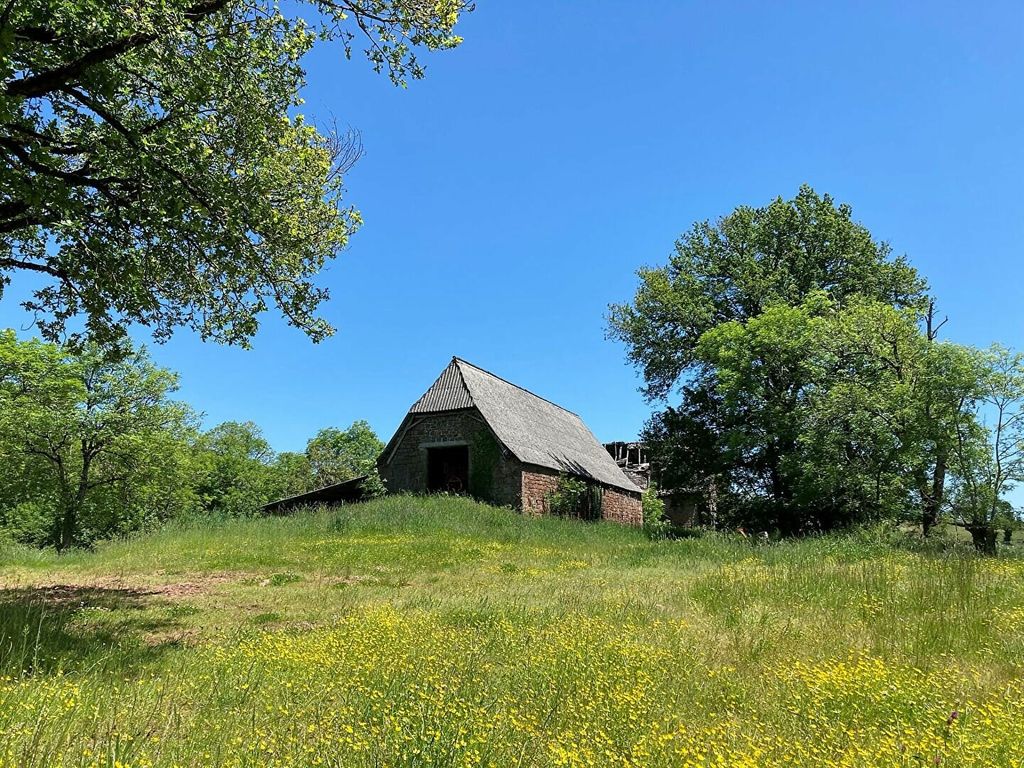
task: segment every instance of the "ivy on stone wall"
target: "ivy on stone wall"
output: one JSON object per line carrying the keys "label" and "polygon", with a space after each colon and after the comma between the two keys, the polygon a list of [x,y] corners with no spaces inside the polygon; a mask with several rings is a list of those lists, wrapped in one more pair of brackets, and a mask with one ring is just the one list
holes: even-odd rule
{"label": "ivy on stone wall", "polygon": [[471,494],[475,497],[486,500],[493,500],[495,471],[500,460],[500,449],[496,441],[487,430],[479,430],[474,434],[471,447],[469,489]]}

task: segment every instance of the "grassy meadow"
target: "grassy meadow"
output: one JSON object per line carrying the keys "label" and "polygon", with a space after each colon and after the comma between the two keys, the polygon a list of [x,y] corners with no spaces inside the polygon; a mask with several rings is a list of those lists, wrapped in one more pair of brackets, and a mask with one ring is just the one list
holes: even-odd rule
{"label": "grassy meadow", "polygon": [[396,497],[332,511],[171,529],[68,556],[0,547],[0,766],[183,766],[961,766],[1024,765],[1024,559],[911,553],[860,537],[825,538],[760,546],[721,536],[651,543],[640,532],[612,525],[524,517],[461,499]]}

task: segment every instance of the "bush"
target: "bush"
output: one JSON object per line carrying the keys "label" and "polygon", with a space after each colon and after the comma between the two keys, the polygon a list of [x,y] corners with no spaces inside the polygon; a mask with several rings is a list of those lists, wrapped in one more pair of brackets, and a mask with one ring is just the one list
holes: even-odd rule
{"label": "bush", "polygon": [[546,495],[549,511],[554,515],[584,519],[597,519],[601,517],[602,493],[600,486],[589,484],[584,480],[566,475],[560,473],[556,490]]}
{"label": "bush", "polygon": [[665,518],[665,502],[658,497],[656,484],[652,483],[643,492],[641,497],[642,505],[643,527],[648,536],[652,539],[665,538],[671,526]]}
{"label": "bush", "polygon": [[52,535],[57,515],[54,502],[48,499],[38,499],[21,502],[7,509],[0,509],[0,531],[11,541],[30,546],[43,546]]}

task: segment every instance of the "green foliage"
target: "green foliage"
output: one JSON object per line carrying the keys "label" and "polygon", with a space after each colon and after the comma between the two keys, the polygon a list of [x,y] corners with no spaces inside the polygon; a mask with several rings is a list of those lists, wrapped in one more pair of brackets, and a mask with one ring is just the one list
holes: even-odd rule
{"label": "green foliage", "polygon": [[601,487],[595,484],[589,483],[582,479],[562,473],[558,477],[556,489],[546,495],[548,511],[556,516],[584,519],[597,519],[601,518],[602,498],[602,492]]}
{"label": "green foliage", "polygon": [[21,501],[16,501],[16,496],[8,491],[6,495],[5,504],[13,505],[0,509],[0,536],[5,536],[14,541],[27,545],[41,547],[51,542],[55,526],[55,518],[58,513],[56,498],[31,498]]}
{"label": "green foliage", "polygon": [[87,336],[100,343],[121,337],[130,322],[149,326],[157,339],[166,339],[178,325],[191,328],[203,338],[245,345],[257,330],[259,315],[271,306],[317,341],[333,330],[316,312],[328,293],[313,283],[314,275],[343,248],[362,220],[357,210],[342,205],[343,176],[362,153],[358,135],[319,129],[298,112],[305,75],[301,61],[317,40],[338,40],[349,56],[356,35],[365,36],[369,61],[399,86],[424,74],[414,50],[444,50],[461,42],[453,29],[466,4],[463,0],[305,0],[285,6],[263,0],[129,0],[113,3],[36,0],[9,4],[0,16],[0,139],[5,161],[0,169],[0,293],[15,272],[28,270],[52,279],[25,306],[38,314],[38,327],[49,340],[62,339],[69,318],[84,314]]}
{"label": "green foliage", "polygon": [[225,422],[204,433],[197,444],[197,453],[204,469],[198,480],[198,491],[207,510],[213,514],[229,517],[242,517],[255,514],[280,491],[280,482],[274,471],[274,452],[257,425],[252,422]]}
{"label": "green foliage", "polygon": [[926,480],[950,449],[952,423],[977,376],[969,351],[957,345],[932,342],[919,330],[917,314],[879,302],[851,296],[843,306],[818,291],[797,306],[775,305],[748,321],[724,323],[703,335],[694,354],[710,371],[705,382],[714,387],[716,427],[705,427],[726,458],[717,468],[727,487],[725,506],[738,521],[789,531],[826,529],[905,516],[916,498],[922,504],[931,486]]}
{"label": "green foliage", "polygon": [[307,492],[313,490],[315,486],[311,465],[309,460],[305,453],[289,452],[282,452],[277,454],[273,462],[273,472],[277,481],[277,486],[273,494],[273,498],[282,498]]}
{"label": "green foliage", "polygon": [[206,509],[212,514],[230,517],[243,517],[255,514],[270,501],[367,475],[365,490],[370,498],[385,492],[376,467],[376,460],[384,445],[365,421],[357,421],[345,430],[331,428],[323,429],[309,441],[305,453],[275,453],[256,424],[229,422],[217,426],[203,435],[197,444],[197,452],[205,469],[198,479],[200,493]]}
{"label": "green foliage", "polygon": [[639,270],[640,285],[632,303],[610,306],[609,333],[626,344],[629,359],[643,372],[647,395],[653,399],[665,397],[686,377],[704,367],[696,352],[701,336],[723,322],[745,322],[774,305],[799,305],[814,291],[823,291],[841,305],[851,296],[861,296],[897,307],[924,307],[925,282],[903,257],[890,258],[890,247],[873,239],[867,229],[853,220],[849,205],[836,205],[829,195],[820,196],[804,185],[793,200],[777,199],[761,209],[742,206],[716,222],[698,222],[678,240],[666,266]]}
{"label": "green foliage", "polygon": [[626,343],[628,356],[643,372],[649,398],[665,398],[678,387],[683,400],[656,413],[645,428],[645,439],[663,470],[662,481],[670,487],[712,493],[720,522],[795,533],[908,516],[915,503],[925,531],[939,520],[957,418],[977,376],[968,349],[936,341],[932,304],[926,301],[924,281],[903,258],[891,259],[889,248],[852,219],[852,210],[804,187],[792,201],[777,200],[760,210],[742,207],[715,224],[699,223],[679,241],[667,266],[643,270],[633,303],[611,307],[610,334]]}
{"label": "green foliage", "polygon": [[187,476],[194,470],[187,446],[194,435],[195,417],[188,407],[168,398],[177,388],[177,376],[152,364],[144,349],[117,348],[105,351],[90,345],[73,355],[54,345],[36,341],[19,342],[12,331],[0,331],[0,475],[6,475],[0,495],[0,518],[17,537],[35,543],[51,543],[64,548],[167,519],[196,504]]}
{"label": "green foliage", "polygon": [[308,442],[305,454],[312,472],[314,487],[322,487],[367,475],[365,489],[370,496],[383,495],[384,489],[376,464],[377,460],[384,448],[384,444],[378,437],[366,421],[358,420],[344,430],[332,428],[323,429]]}
{"label": "green foliage", "polygon": [[643,527],[648,536],[652,539],[665,538],[671,526],[669,522],[665,517],[665,502],[658,496],[658,486],[652,482],[643,492],[641,497],[643,521]]}
{"label": "green foliage", "polygon": [[565,517],[573,517],[577,516],[587,490],[587,485],[585,481],[565,474],[560,474],[557,481],[556,489],[546,495],[546,499],[549,512],[555,515]]}
{"label": "green foliage", "polygon": [[105,352],[94,345],[68,349],[37,340],[19,341],[12,331],[0,331],[0,533],[4,538],[35,546],[54,545],[62,549],[149,528],[173,519],[209,516],[229,518],[253,516],[269,501],[362,475],[369,475],[366,492],[372,497],[384,491],[374,463],[383,445],[364,420],[344,430],[321,430],[304,453],[275,453],[255,423],[226,422],[200,434],[197,415],[187,406],[169,398],[177,388],[177,375],[153,365],[145,351],[120,344]]}

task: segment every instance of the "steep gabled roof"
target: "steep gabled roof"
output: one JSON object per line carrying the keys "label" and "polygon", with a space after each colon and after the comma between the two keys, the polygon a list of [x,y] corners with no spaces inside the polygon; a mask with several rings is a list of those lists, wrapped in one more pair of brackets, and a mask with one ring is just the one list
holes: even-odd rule
{"label": "steep gabled roof", "polygon": [[641,490],[626,477],[605,449],[577,415],[522,388],[458,358],[453,358],[450,364],[421,398],[410,408],[410,414],[425,414],[476,407],[496,436],[520,461],[594,480],[607,485],[634,492]]}

